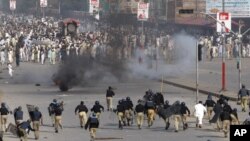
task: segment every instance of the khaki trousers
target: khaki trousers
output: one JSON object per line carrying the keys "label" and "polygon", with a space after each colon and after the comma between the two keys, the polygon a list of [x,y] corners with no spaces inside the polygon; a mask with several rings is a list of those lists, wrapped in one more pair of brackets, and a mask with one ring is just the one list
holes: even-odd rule
{"label": "khaki trousers", "polygon": [[35,131],[34,130],[35,139],[39,139],[39,134],[40,122],[38,121],[33,121],[33,128]]}
{"label": "khaki trousers", "polygon": [[207,107],[207,110],[208,120],[211,120],[213,109],[213,107]]}
{"label": "khaki trousers", "polygon": [[178,132],[179,128],[179,124],[181,121],[181,115],[174,115],[175,125],[175,130],[177,130]]}
{"label": "khaki trousers", "polygon": [[19,131],[21,135],[20,137],[21,141],[27,141],[28,139],[27,133],[24,129],[20,128],[19,127]]}
{"label": "khaki trousers", "polygon": [[86,124],[87,120],[87,116],[86,112],[80,112],[79,114],[80,126],[84,126]]}
{"label": "khaki trousers", "polygon": [[96,135],[96,132],[97,128],[90,128],[89,132],[90,130],[90,135],[91,139],[95,139]]}
{"label": "khaki trousers", "polygon": [[110,97],[106,97],[107,104],[107,108],[108,110],[113,109],[112,100],[114,98]]}
{"label": "khaki trousers", "polygon": [[230,120],[223,120],[222,122],[223,126],[223,131],[226,138],[229,130],[230,124]]}
{"label": "khaki trousers", "polygon": [[246,111],[248,104],[248,96],[244,96],[242,97],[241,98],[241,104],[242,110]]}
{"label": "khaki trousers", "polygon": [[7,128],[7,119],[8,119],[7,115],[1,115],[1,128],[3,132],[4,130],[4,133]]}
{"label": "khaki trousers", "polygon": [[58,131],[58,127],[59,125],[62,130],[62,124],[61,123],[62,117],[60,116],[55,116],[55,130]]}
{"label": "khaki trousers", "polygon": [[122,122],[124,117],[124,116],[123,112],[119,112],[117,113],[118,119],[118,120]]}
{"label": "khaki trousers", "polygon": [[153,109],[148,109],[147,113],[148,121],[148,126],[152,126],[154,118],[155,112]]}
{"label": "khaki trousers", "polygon": [[143,112],[139,112],[138,114],[137,112],[137,124],[140,128],[143,124],[144,118],[144,113]]}

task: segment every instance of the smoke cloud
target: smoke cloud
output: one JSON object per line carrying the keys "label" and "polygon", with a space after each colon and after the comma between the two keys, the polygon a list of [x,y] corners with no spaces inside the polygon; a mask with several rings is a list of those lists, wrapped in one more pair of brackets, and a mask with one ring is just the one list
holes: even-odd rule
{"label": "smoke cloud", "polygon": [[[91,82],[99,83],[120,82],[129,80],[131,78],[145,78],[152,79],[159,78],[163,75],[169,77],[174,77],[187,74],[195,69],[195,62],[196,54],[195,56],[196,39],[193,37],[183,32],[179,33],[180,34],[173,35],[175,46],[172,54],[173,56],[173,60],[171,64],[166,63],[166,61],[163,57],[159,57],[155,60],[145,55],[145,50],[138,49],[136,52],[136,56],[135,59],[128,60],[122,59],[117,59],[115,53],[110,56],[104,56],[93,58],[89,55],[74,56],[68,57],[66,61],[59,66],[58,71],[54,77],[54,80],[58,80],[70,88],[76,85],[87,85]],[[139,64],[137,58],[142,57],[143,62]]]}
{"label": "smoke cloud", "polygon": [[[173,57],[172,63],[167,63],[166,59],[160,56],[156,60],[152,60],[152,59],[147,57],[144,50],[138,50],[136,54],[137,58],[142,57],[143,63],[139,65],[138,66],[138,61],[132,61],[134,62],[128,64],[129,68],[133,75],[133,76],[137,76],[144,77],[152,79],[159,78],[163,75],[169,77],[174,77],[182,75],[184,75],[195,69],[196,49],[196,39],[192,36],[189,35],[182,31],[180,33],[173,35],[174,45],[175,46],[172,52],[172,59]],[[159,50],[158,53],[160,52]]]}

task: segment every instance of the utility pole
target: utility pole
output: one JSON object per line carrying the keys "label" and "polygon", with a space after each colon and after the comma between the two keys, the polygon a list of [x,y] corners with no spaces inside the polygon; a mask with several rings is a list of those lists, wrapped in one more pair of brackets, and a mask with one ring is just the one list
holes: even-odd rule
{"label": "utility pole", "polygon": [[[225,55],[224,57],[225,53],[225,35],[226,29],[225,24],[226,23],[222,24],[222,32],[221,30],[222,38],[222,86],[221,91],[225,91],[226,90],[226,86],[225,73],[226,69],[225,60]],[[222,11],[225,12],[225,0],[222,0]]]}
{"label": "utility pole", "polygon": [[241,56],[242,52],[242,41],[241,28],[242,28],[244,24],[242,20],[239,20],[239,36],[238,34],[239,40],[239,51],[238,60],[238,64],[239,78],[239,91],[241,88],[241,84],[242,86],[241,81],[241,58],[242,54]]}
{"label": "utility pole", "polygon": [[198,41],[196,41],[196,105],[198,103],[199,89],[199,81],[198,83],[199,77],[198,64],[199,60],[198,62]]}

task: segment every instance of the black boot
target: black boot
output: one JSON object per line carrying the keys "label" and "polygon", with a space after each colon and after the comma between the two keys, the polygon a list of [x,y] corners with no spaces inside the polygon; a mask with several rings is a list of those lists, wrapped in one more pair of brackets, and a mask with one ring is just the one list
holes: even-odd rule
{"label": "black boot", "polygon": [[123,126],[126,126],[126,122],[124,120],[123,122]]}
{"label": "black boot", "polygon": [[130,126],[130,119],[127,119],[127,125]]}
{"label": "black boot", "polygon": [[121,121],[119,121],[119,128],[122,129],[123,129],[123,127]]}

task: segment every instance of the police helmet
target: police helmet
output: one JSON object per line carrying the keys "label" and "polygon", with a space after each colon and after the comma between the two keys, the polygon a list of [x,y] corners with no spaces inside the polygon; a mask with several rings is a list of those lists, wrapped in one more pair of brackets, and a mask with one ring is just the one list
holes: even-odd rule
{"label": "police helmet", "polygon": [[119,99],[118,104],[122,104],[122,100],[120,100]]}
{"label": "police helmet", "polygon": [[38,111],[39,109],[39,107],[35,107],[35,111]]}
{"label": "police helmet", "polygon": [[55,99],[53,99],[53,102],[57,102],[57,100]]}
{"label": "police helmet", "polygon": [[166,99],[165,104],[169,104],[169,101],[167,100]]}
{"label": "police helmet", "polygon": [[7,106],[6,105],[5,102],[2,102],[1,105],[3,107]]}
{"label": "police helmet", "polygon": [[22,107],[20,106],[19,105],[17,109],[19,110],[22,110]]}
{"label": "police helmet", "polygon": [[181,105],[185,106],[185,102],[181,102]]}
{"label": "police helmet", "polygon": [[130,101],[130,97],[126,97],[126,100],[129,101]]}
{"label": "police helmet", "polygon": [[242,84],[242,88],[245,88],[245,86],[246,85]]}
{"label": "police helmet", "polygon": [[99,103],[99,101],[95,101],[95,104],[98,105]]}
{"label": "police helmet", "polygon": [[175,103],[179,105],[180,103],[180,101],[178,99]]}
{"label": "police helmet", "polygon": [[143,101],[140,99],[136,102],[141,103]]}
{"label": "police helmet", "polygon": [[84,103],[84,101],[81,101],[80,104],[83,105]]}

